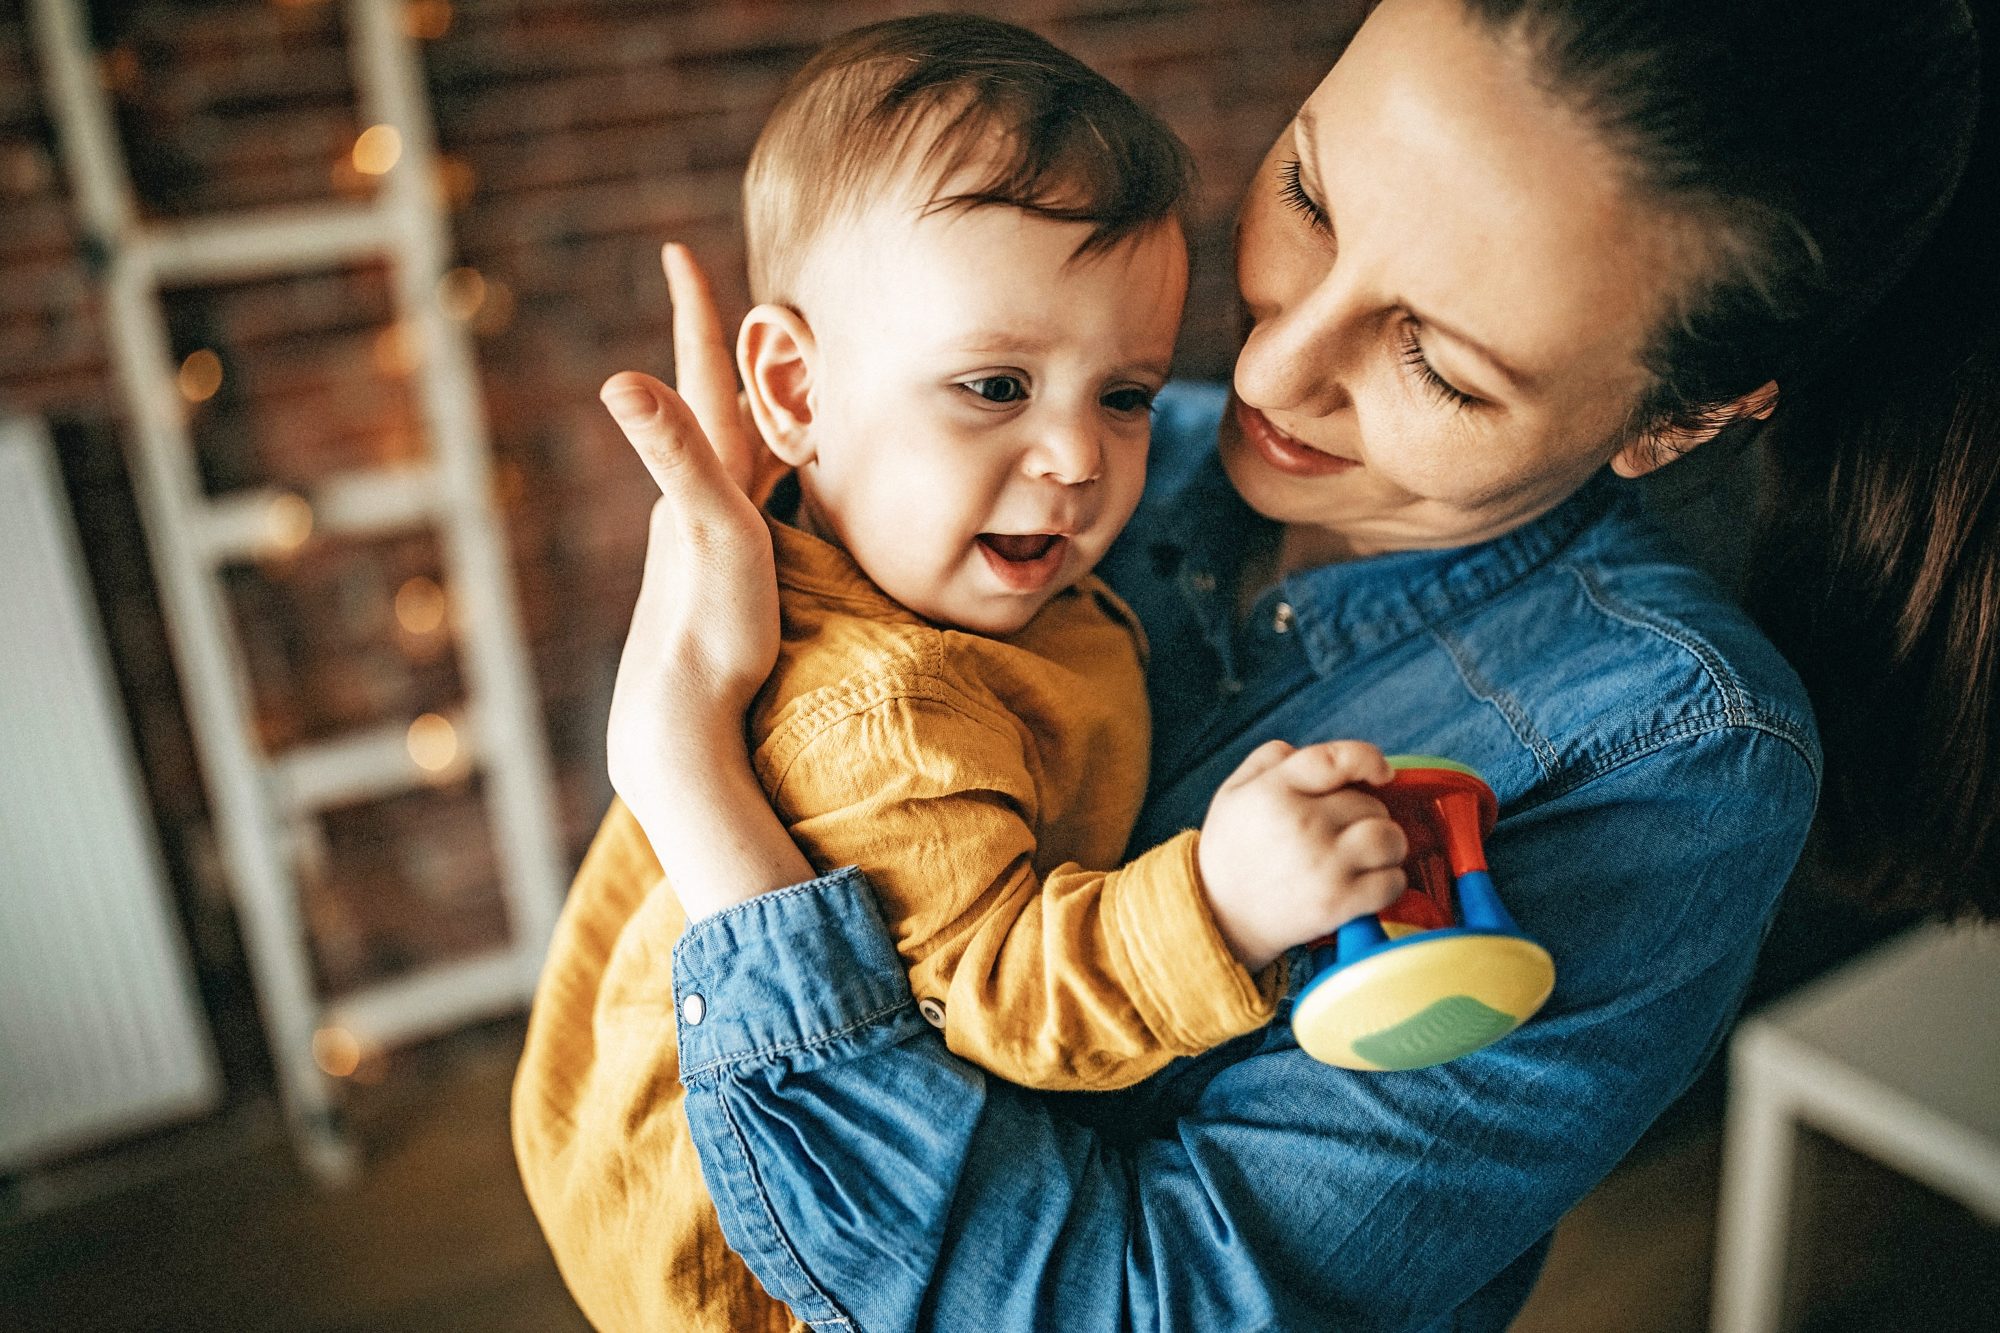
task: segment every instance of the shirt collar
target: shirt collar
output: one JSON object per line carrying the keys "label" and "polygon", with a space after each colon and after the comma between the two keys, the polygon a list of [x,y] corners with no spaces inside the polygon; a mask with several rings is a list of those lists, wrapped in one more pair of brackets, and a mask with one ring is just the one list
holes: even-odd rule
{"label": "shirt collar", "polygon": [[[1549,512],[1490,541],[1459,548],[1409,550],[1303,570],[1284,579],[1270,597],[1290,605],[1291,621],[1315,673],[1326,675],[1356,654],[1377,652],[1487,600],[1543,566],[1584,529],[1627,500],[1607,469]],[[1165,511],[1162,536],[1148,545],[1156,567],[1169,563],[1207,638],[1229,658],[1228,644],[1234,635],[1237,575],[1243,553],[1260,529],[1275,526],[1248,506],[1230,482],[1213,454]]]}

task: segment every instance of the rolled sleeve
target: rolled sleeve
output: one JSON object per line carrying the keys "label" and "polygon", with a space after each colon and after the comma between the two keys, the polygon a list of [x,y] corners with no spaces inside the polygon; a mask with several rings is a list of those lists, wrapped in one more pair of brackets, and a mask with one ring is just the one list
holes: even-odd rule
{"label": "rolled sleeve", "polygon": [[1283,978],[1283,963],[1275,964],[1253,977],[1236,962],[1213,918],[1197,866],[1198,834],[1190,829],[1133,861],[1124,871],[1122,891],[1113,898],[1116,930],[1139,984],[1132,992],[1151,1028],[1169,1036],[1176,1050],[1196,1054],[1270,1022]]}
{"label": "rolled sleeve", "polygon": [[676,946],[673,963],[674,999],[684,1082],[691,1084],[709,1072],[740,1061],[784,1055],[803,1060],[821,1048],[842,1046],[841,1058],[862,1053],[870,1045],[895,1040],[907,1024],[922,1029],[901,962],[886,931],[870,884],[851,866],[798,886],[766,894],[693,923]]}

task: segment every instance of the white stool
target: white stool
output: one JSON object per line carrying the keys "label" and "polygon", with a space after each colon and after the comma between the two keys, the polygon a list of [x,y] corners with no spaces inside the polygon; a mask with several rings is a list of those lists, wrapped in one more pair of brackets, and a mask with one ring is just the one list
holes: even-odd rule
{"label": "white stool", "polygon": [[2000,1223],[2000,926],[1922,926],[1742,1023],[1732,1043],[1713,1312],[1714,1333],[1770,1333],[1795,1327],[1798,1312],[1786,1309],[1786,1269],[1798,1128],[1808,1125]]}

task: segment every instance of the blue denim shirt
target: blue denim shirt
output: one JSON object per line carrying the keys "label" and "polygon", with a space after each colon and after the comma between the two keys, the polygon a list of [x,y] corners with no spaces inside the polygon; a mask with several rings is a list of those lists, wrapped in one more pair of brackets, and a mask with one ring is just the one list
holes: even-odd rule
{"label": "blue denim shirt", "polygon": [[[1180,385],[1158,404],[1148,497],[1107,569],[1149,630],[1156,769],[1139,842],[1198,823],[1217,784],[1258,742],[1352,737],[1471,763],[1496,787],[1502,814],[1487,851],[1504,900],[1557,961],[1557,988],[1539,1017],[1494,1046],[1430,1070],[1362,1074],[1317,1064],[1292,1042],[1287,997],[1270,1028],[1173,1067],[1126,1093],[1060,1096],[1017,1089],[952,1056],[917,1010],[864,878],[849,870],[757,899],[692,927],[674,960],[688,1116],[727,1237],[770,1291],[816,1328],[879,1330],[1504,1329],[1529,1292],[1556,1220],[1603,1176],[1708,1059],[1734,1009],[1811,817],[1819,779],[1815,730],[1799,681],[1743,615],[1659,536],[1628,489],[1606,475],[1539,520],[1471,549],[1403,552],[1296,574],[1234,618],[1233,557],[1259,525],[1213,461],[1221,390]],[[1292,994],[1312,966],[1296,955]]]}

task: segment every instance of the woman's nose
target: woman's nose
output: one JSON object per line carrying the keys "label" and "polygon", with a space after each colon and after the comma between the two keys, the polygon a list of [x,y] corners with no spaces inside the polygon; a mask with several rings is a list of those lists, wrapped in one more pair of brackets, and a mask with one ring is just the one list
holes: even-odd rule
{"label": "woman's nose", "polygon": [[1234,383],[1239,398],[1260,409],[1285,411],[1312,418],[1328,416],[1351,403],[1346,386],[1356,340],[1352,313],[1330,280],[1299,293],[1296,300],[1251,307],[1250,327],[1235,368]]}

